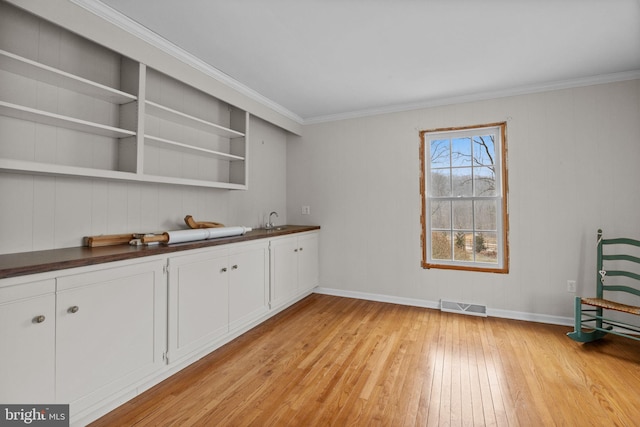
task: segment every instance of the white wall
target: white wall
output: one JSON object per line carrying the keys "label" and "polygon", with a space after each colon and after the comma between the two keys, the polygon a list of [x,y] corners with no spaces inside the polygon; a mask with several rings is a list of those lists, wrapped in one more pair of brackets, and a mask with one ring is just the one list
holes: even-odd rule
{"label": "white wall", "polygon": [[[572,316],[573,295],[566,292],[566,280],[578,280],[578,294],[591,293],[595,288],[595,231],[601,227],[607,236],[640,236],[638,217],[640,210],[640,79],[622,82],[519,96],[305,126],[303,137],[292,137],[288,147],[287,209],[290,222],[322,225],[320,259],[321,286],[345,293],[380,294],[390,298],[435,302],[442,299],[485,304],[496,314],[527,318],[526,313],[561,318]],[[420,267],[419,129],[491,123],[504,120],[508,122],[509,213],[510,223],[510,273],[506,275],[448,270],[425,270]],[[301,205],[311,205],[311,216],[300,215]]]}
{"label": "white wall", "polygon": [[118,182],[90,179],[38,176],[24,174],[0,173],[0,254],[78,246],[82,246],[82,238],[89,235],[163,231],[184,228],[183,216],[190,214],[197,220],[222,222],[227,225],[257,226],[263,223],[262,217],[273,209],[280,214],[279,223],[286,223],[286,132],[257,118],[252,118],[249,131],[249,191],[235,191],[178,186]]}
{"label": "white wall", "polygon": [[242,225],[257,227],[263,227],[267,220],[270,212],[275,210],[278,214],[278,218],[272,218],[276,224],[287,224],[286,202],[287,159],[287,132],[255,117],[252,117],[249,138],[250,142],[248,158],[249,176],[248,181],[249,191],[232,191],[228,193],[229,199],[229,206],[228,215],[229,221]]}

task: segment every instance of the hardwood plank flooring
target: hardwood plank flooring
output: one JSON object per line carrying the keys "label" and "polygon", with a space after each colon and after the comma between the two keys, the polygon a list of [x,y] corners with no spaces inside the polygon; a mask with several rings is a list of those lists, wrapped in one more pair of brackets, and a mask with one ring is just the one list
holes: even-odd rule
{"label": "hardwood plank flooring", "polygon": [[91,426],[523,426],[637,426],[640,422],[640,342],[610,335],[597,343],[578,344],[565,337],[568,327],[492,318],[482,318],[405,306],[314,294],[96,421]]}

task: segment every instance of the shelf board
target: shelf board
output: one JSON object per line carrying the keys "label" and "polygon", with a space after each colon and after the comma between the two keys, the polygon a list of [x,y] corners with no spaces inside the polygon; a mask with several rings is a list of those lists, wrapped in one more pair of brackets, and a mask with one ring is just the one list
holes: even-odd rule
{"label": "shelf board", "polygon": [[147,100],[145,104],[146,113],[153,116],[180,124],[231,139],[236,138],[244,137],[246,134],[201,119],[178,111]]}
{"label": "shelf board", "polygon": [[196,153],[217,158],[222,160],[235,161],[243,161],[244,157],[202,148],[195,146],[149,135],[145,135],[145,142],[151,145],[163,148],[169,148],[184,152]]}
{"label": "shelf board", "polygon": [[128,180],[135,179],[135,173],[102,169],[72,166],[10,159],[0,158],[0,170],[11,172],[48,175],[69,176],[114,179],[123,179]]}
{"label": "shelf board", "polygon": [[136,132],[74,118],[27,107],[0,101],[0,115],[4,115],[23,120],[32,121],[38,123],[65,128],[82,132],[110,137],[121,138],[135,136]]}
{"label": "shelf board", "polygon": [[217,182],[175,177],[169,177],[154,175],[143,175],[145,183],[146,182],[167,184],[178,185],[193,186],[228,189],[241,190],[246,190],[247,186],[243,184],[230,183],[226,182]]}
{"label": "shelf board", "polygon": [[0,69],[22,76],[42,82],[67,89],[116,104],[124,104],[137,100],[136,96],[66,72],[54,68],[0,49]]}
{"label": "shelf board", "polygon": [[212,188],[216,188],[242,190],[246,190],[247,186],[243,184],[200,180],[140,174],[129,172],[60,165],[44,163],[0,158],[0,171],[29,174],[63,176],[90,178],[96,178],[119,181],[135,182],[156,183],[175,185],[194,186]]}

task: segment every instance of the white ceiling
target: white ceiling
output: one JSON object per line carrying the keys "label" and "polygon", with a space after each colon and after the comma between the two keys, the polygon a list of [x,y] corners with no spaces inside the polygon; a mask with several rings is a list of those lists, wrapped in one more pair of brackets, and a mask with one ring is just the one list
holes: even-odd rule
{"label": "white ceiling", "polygon": [[343,117],[432,105],[604,81],[622,80],[640,76],[640,0],[295,0],[100,0],[107,5],[276,104],[292,117],[303,123]]}

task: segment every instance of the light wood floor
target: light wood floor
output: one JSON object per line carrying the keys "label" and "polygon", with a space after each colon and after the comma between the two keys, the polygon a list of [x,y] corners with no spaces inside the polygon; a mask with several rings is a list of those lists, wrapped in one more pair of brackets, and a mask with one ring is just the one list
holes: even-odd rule
{"label": "light wood floor", "polygon": [[347,426],[456,426],[460,425],[539,426],[640,426],[640,342],[612,336],[583,346],[566,337],[567,327],[445,313],[434,310],[321,295],[312,295],[95,422],[92,426]]}

